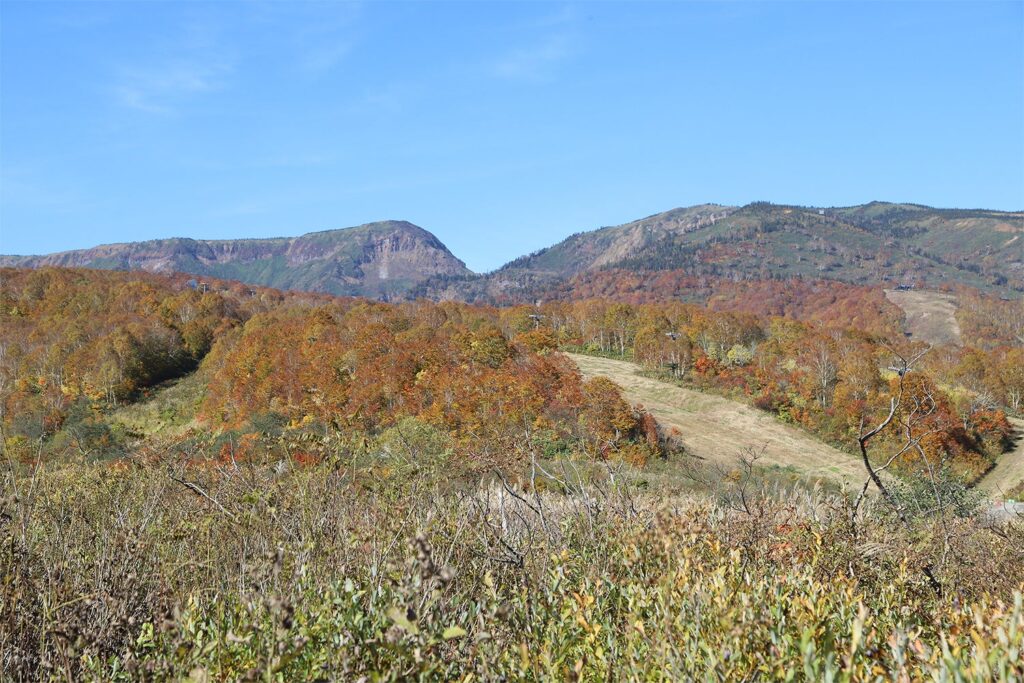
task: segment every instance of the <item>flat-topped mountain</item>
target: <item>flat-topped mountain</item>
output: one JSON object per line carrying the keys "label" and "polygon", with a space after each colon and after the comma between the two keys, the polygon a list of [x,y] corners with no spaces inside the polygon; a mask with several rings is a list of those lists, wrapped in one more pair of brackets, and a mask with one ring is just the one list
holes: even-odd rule
{"label": "flat-topped mountain", "polygon": [[385,298],[401,296],[414,285],[431,276],[464,276],[472,273],[432,233],[405,221],[382,221],[349,228],[311,233],[292,238],[221,240],[201,240],[178,238],[108,245],[41,256],[0,256],[0,265],[37,267],[49,265],[160,272],[184,272],[280,288]]}

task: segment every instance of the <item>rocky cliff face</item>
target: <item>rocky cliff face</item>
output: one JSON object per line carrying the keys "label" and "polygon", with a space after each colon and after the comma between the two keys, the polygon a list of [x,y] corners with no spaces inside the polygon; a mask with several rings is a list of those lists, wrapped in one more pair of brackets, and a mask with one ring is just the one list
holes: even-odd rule
{"label": "rocky cliff face", "polygon": [[548,275],[565,276],[610,265],[632,256],[644,248],[670,235],[680,235],[698,230],[710,225],[732,213],[737,208],[711,204],[676,209],[619,226],[601,228],[594,231],[575,234],[557,244],[533,254],[519,258],[505,265],[494,274],[502,277],[518,279],[519,274]]}
{"label": "rocky cliff face", "polygon": [[553,246],[514,260],[494,272],[470,278],[435,277],[417,286],[410,294],[438,299],[452,298],[483,302],[532,302],[558,291],[574,291],[577,282],[588,296],[601,295],[600,281],[608,282],[608,269],[615,269],[620,276],[655,271],[676,271],[687,276],[736,280],[827,279],[872,286],[905,283],[931,288],[962,284],[1017,299],[1024,290],[1024,213],[980,210],[938,209],[918,205],[878,202],[850,207],[803,207],[756,202],[739,208],[710,204],[675,209],[626,224],[575,234]]}
{"label": "rocky cliff face", "polygon": [[42,256],[0,256],[0,266],[60,266],[159,272],[186,272],[287,289],[300,289],[346,295],[361,295],[384,298],[400,296],[421,281],[434,276],[468,276],[473,274],[430,232],[405,221],[385,221],[351,228],[314,233],[292,238],[228,240],[197,240],[181,238],[109,245]]}
{"label": "rocky cliff face", "polygon": [[[611,268],[622,274],[674,270],[689,276],[735,280],[829,279],[864,285],[908,283],[923,287],[963,284],[1018,299],[1024,288],[1024,212],[939,209],[917,205],[879,202],[850,207],[800,207],[759,202],[740,207],[707,204],[675,209],[626,224],[576,234],[546,249],[514,260],[492,273],[475,275],[432,234],[408,222],[388,221],[288,238],[236,240],[171,239],[112,245],[45,256],[0,257],[0,265],[35,266],[47,265],[189,273],[281,288],[392,299],[421,297],[503,303],[536,301],[581,280],[600,281]],[[602,291],[586,285],[589,295]]]}

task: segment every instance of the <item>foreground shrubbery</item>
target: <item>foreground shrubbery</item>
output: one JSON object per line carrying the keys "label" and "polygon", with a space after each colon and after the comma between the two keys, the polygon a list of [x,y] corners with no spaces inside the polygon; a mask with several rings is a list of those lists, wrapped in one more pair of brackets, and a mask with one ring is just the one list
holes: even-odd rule
{"label": "foreground shrubbery", "polygon": [[[551,461],[517,481],[436,483],[438,476],[381,477],[379,463],[329,461],[310,467],[246,463],[181,471],[159,462],[117,468],[78,464],[5,483],[0,558],[0,668],[13,680],[57,679],[336,680],[376,679],[653,680],[1020,680],[1024,666],[1023,533],[1016,527],[991,531],[970,518],[948,518],[942,531],[922,525],[919,536],[905,537],[880,510],[870,509],[852,524],[846,502],[798,493],[745,492],[742,512],[711,497],[682,498],[636,492],[639,474]],[[921,577],[924,564],[933,565],[945,589],[938,596]]]}

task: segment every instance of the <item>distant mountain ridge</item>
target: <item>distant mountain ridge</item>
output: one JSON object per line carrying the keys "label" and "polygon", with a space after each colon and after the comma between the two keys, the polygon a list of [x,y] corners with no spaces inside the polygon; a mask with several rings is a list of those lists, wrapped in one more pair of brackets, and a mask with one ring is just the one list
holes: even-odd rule
{"label": "distant mountain ridge", "polygon": [[433,298],[456,298],[474,301],[530,301],[545,297],[551,290],[572,291],[572,283],[593,281],[612,272],[682,271],[693,277],[757,280],[794,278],[828,279],[866,285],[902,283],[923,287],[962,284],[999,293],[1024,292],[1024,213],[981,210],[936,209],[920,205],[877,202],[849,207],[801,207],[758,202],[741,207],[707,204],[673,210],[628,223],[573,235],[550,247],[519,258],[486,275],[466,277],[432,277],[416,287],[412,294]]}
{"label": "distant mountain ridge", "polygon": [[621,225],[577,233],[549,247],[518,258],[488,274],[473,274],[434,234],[405,221],[388,221],[288,238],[233,240],[172,239],[110,245],[44,256],[0,258],[0,265],[33,267],[47,265],[185,272],[273,287],[390,299],[430,298],[490,302],[530,301],[545,297],[552,289],[571,293],[574,282],[586,282],[615,273],[677,271],[693,277],[753,280],[800,278],[827,279],[866,285],[903,283],[926,287],[958,283],[1005,295],[1024,292],[1024,213],[983,210],[937,209],[921,205],[877,202],[848,207],[803,207],[757,202],[740,207],[709,204],[674,209]]}
{"label": "distant mountain ridge", "polygon": [[317,291],[341,295],[358,295],[382,298],[400,297],[414,285],[431,276],[455,276],[472,274],[433,234],[411,223],[403,221],[384,221],[349,228],[311,233],[291,238],[220,240],[201,240],[178,238],[106,245],[42,256],[0,256],[0,266],[69,266],[124,270],[144,270],[152,272],[183,272],[285,289]]}

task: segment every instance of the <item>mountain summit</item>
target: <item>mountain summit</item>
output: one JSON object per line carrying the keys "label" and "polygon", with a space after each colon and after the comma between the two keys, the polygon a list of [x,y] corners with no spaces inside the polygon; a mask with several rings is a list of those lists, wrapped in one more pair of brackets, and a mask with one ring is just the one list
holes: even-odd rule
{"label": "mountain summit", "polygon": [[693,278],[740,280],[825,279],[864,285],[903,284],[926,288],[958,283],[1005,295],[1024,292],[1024,213],[983,210],[938,209],[920,205],[877,202],[848,207],[806,207],[757,202],[740,207],[706,204],[674,209],[621,225],[574,234],[559,243],[514,260],[489,274],[474,274],[431,233],[406,221],[387,221],[287,238],[226,240],[171,239],[109,245],[42,256],[0,256],[0,266],[74,266],[109,269],[190,273],[279,288],[388,299],[430,298],[485,302],[535,301],[582,284],[586,291],[601,291],[592,284],[643,272],[672,271]]}
{"label": "mountain summit", "polygon": [[0,266],[65,266],[160,272],[184,272],[285,289],[318,291],[341,295],[359,295],[386,299],[401,295],[430,276],[467,276],[472,274],[433,233],[406,221],[382,221],[354,227],[311,233],[292,238],[221,240],[201,240],[177,238],[105,245],[92,248],[40,256],[0,256]]}

